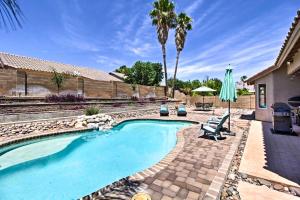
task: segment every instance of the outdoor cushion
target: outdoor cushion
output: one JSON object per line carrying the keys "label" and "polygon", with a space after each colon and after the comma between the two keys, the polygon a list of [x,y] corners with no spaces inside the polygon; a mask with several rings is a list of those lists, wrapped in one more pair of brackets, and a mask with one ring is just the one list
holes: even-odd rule
{"label": "outdoor cushion", "polygon": [[178,110],[180,112],[185,112],[186,111],[184,107],[179,107]]}

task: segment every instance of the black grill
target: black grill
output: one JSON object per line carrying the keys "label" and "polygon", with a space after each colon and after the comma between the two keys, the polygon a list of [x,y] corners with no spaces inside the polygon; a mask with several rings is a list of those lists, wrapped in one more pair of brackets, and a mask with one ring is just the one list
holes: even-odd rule
{"label": "black grill", "polygon": [[276,103],[272,105],[273,111],[273,130],[276,132],[291,132],[292,125],[291,114],[291,108],[285,103]]}

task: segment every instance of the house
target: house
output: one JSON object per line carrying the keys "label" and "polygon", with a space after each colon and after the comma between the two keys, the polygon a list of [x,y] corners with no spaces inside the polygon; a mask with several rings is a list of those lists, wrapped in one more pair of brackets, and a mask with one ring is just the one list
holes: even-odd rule
{"label": "house", "polygon": [[56,62],[21,56],[0,52],[0,96],[43,96],[57,92],[57,89],[52,80],[54,70],[59,73],[63,73],[69,76],[65,81],[61,90],[61,93],[79,94],[91,97],[101,97],[108,98],[112,96],[112,92],[111,90],[113,82],[120,82],[121,80],[112,76],[105,72],[98,70],[66,64]]}
{"label": "house", "polygon": [[[255,89],[256,99],[256,111],[255,113],[257,120],[272,122],[272,104],[279,102],[288,103],[288,98],[300,96],[300,10],[299,10],[294,20],[283,44],[275,63],[271,66],[256,74],[248,79],[246,83],[254,85]],[[294,107],[293,109],[298,109]]]}

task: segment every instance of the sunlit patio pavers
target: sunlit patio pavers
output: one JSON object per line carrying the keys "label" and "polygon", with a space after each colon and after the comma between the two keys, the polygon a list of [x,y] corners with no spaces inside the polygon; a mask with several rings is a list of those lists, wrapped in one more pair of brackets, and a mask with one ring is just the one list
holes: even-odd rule
{"label": "sunlit patio pavers", "polygon": [[[221,187],[226,177],[226,169],[225,164],[229,169],[230,160],[235,152],[233,147],[237,148],[243,129],[249,125],[248,121],[240,120],[235,119],[235,125],[233,129],[237,134],[237,136],[227,136],[226,139],[216,142],[211,139],[200,137],[200,125],[194,125],[183,130],[178,133],[178,143],[172,152],[158,164],[142,172],[126,178],[102,189],[88,196],[83,199],[111,199],[117,197],[120,199],[130,199],[135,194],[139,192],[144,192],[150,195],[153,200],[168,199],[210,199],[217,198],[220,194]],[[167,118],[160,118],[161,119],[172,119],[191,120],[201,122],[206,121],[210,115],[197,114],[192,112],[186,118],[173,115]],[[159,118],[157,114],[150,116],[146,116],[146,118]]]}

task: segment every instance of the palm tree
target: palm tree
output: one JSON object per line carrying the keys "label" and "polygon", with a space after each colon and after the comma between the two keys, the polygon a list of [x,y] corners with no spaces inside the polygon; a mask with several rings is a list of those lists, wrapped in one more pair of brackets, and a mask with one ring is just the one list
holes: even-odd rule
{"label": "palm tree", "polygon": [[187,32],[188,31],[192,29],[192,19],[184,13],[180,13],[177,18],[176,21],[177,23],[175,36],[175,40],[177,51],[176,63],[173,81],[172,93],[172,97],[174,98],[175,88],[175,83],[176,79],[177,71],[178,66],[179,58],[181,52],[184,48]]}
{"label": "palm tree", "polygon": [[168,34],[170,29],[176,27],[176,19],[175,8],[174,3],[169,1],[170,0],[158,0],[153,3],[153,7],[154,9],[150,12],[150,16],[152,20],[152,24],[156,27],[158,39],[162,47],[163,61],[164,66],[165,82],[165,94],[167,97],[167,79],[167,75],[166,54],[166,43],[168,39]]}
{"label": "palm tree", "polygon": [[241,77],[240,80],[242,81],[243,85],[243,90],[245,87],[245,81],[247,80],[247,76],[245,75]]}
{"label": "palm tree", "polygon": [[21,22],[23,15],[21,10],[18,4],[17,5],[17,0],[0,0],[0,28],[5,27],[3,28],[8,28],[9,25],[12,29],[16,29],[18,27],[16,26],[22,27]]}

